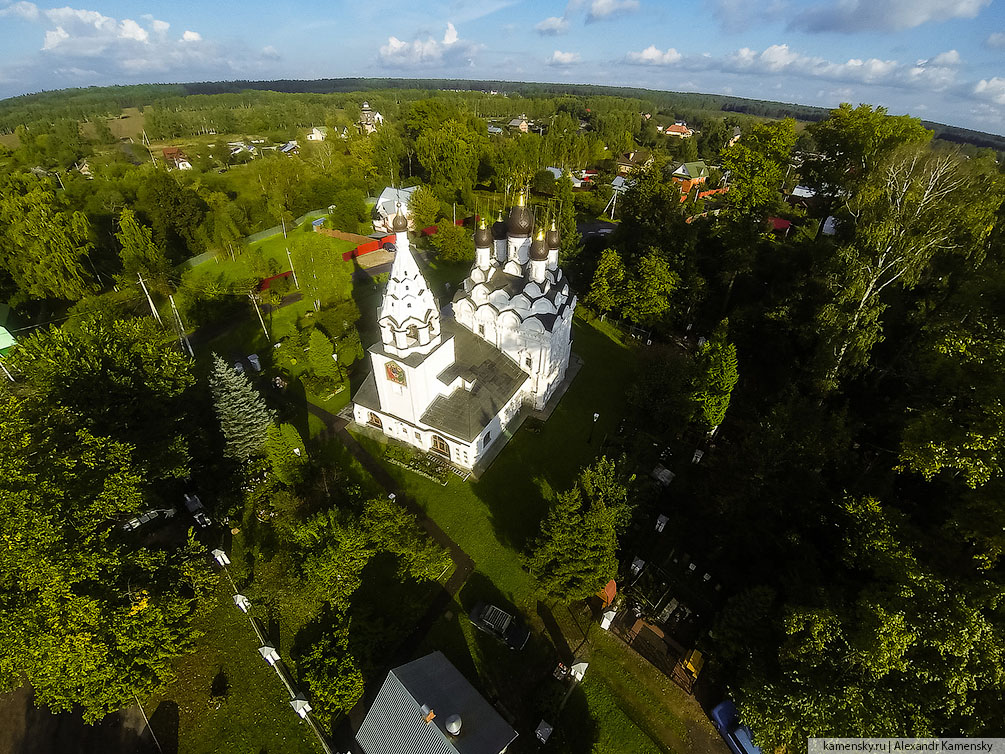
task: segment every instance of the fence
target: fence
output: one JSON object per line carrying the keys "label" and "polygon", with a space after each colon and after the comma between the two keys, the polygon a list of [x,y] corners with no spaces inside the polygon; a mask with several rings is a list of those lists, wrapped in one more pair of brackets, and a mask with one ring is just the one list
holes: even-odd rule
{"label": "fence", "polygon": [[[310,211],[295,220],[287,226],[287,231],[291,230],[308,220],[312,220],[327,214],[327,207]],[[252,243],[276,234],[283,231],[283,225],[280,224],[247,236],[246,241]]]}

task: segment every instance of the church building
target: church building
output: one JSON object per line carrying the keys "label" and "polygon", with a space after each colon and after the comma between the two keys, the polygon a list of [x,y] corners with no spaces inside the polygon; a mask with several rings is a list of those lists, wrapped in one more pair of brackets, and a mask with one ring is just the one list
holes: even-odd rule
{"label": "church building", "polygon": [[474,236],[476,262],[453,300],[453,316],[442,314],[409,248],[406,219],[399,210],[391,225],[396,237],[396,255],[377,317],[382,340],[369,348],[372,370],[352,400],[355,422],[381,430],[384,434],[440,456],[461,467],[471,469],[503,435],[503,429],[526,407],[541,411],[565,379],[571,353],[572,323],[576,300],[558,264],[559,235],[556,229],[534,233],[535,219],[522,197],[505,221],[501,215],[490,231],[483,220]]}

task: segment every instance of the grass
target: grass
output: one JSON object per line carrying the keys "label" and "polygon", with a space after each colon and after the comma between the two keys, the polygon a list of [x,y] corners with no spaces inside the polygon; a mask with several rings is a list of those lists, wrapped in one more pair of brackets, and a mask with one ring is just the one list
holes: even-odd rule
{"label": "grass", "polygon": [[[196,652],[181,659],[177,666],[177,680],[163,692],[144,702],[154,731],[165,750],[197,754],[215,752],[222,754],[266,751],[270,754],[312,754],[320,750],[311,733],[289,706],[289,696],[275,672],[262,659],[258,652],[258,641],[245,615],[234,606],[229,582],[224,577],[219,584],[216,606],[197,622],[204,635]],[[215,698],[210,695],[214,687],[227,693]]]}

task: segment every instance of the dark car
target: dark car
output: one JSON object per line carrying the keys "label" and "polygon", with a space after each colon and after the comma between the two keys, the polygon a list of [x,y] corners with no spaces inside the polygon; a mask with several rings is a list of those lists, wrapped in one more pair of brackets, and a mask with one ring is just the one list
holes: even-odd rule
{"label": "dark car", "polygon": [[734,703],[727,699],[712,709],[710,716],[712,721],[734,754],[762,754],[761,749],[753,743],[751,730],[739,721],[738,712]]}
{"label": "dark car", "polygon": [[480,601],[474,607],[469,615],[471,622],[479,629],[497,638],[507,644],[511,649],[520,650],[526,645],[530,635],[529,630],[525,627],[512,615],[495,606]]}

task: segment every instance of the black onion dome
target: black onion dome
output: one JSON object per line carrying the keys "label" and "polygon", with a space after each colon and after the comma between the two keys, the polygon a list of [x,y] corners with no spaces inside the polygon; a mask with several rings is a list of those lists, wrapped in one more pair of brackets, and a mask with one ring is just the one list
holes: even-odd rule
{"label": "black onion dome", "polygon": [[560,248],[560,235],[557,229],[551,228],[546,234],[546,238],[547,246],[551,249],[556,249]]}
{"label": "black onion dome", "polygon": [[498,214],[498,218],[492,227],[492,235],[495,240],[505,240],[507,237],[507,228],[504,220],[502,210]]}
{"label": "black onion dome", "polygon": [[402,232],[406,232],[408,229],[408,221],[399,210],[394,217],[392,223],[392,229],[395,233]]}
{"label": "black onion dome", "polygon": [[474,236],[474,243],[476,248],[486,248],[491,246],[492,240],[492,234],[487,227],[480,227],[476,229]]}
{"label": "black onion dome", "polygon": [[530,259],[536,261],[546,261],[548,258],[548,249],[544,239],[540,237],[532,242],[530,249]]}
{"label": "black onion dome", "polygon": [[534,222],[534,217],[528,208],[524,206],[517,206],[512,208],[508,219],[507,228],[509,235],[517,237],[526,237],[530,236],[533,230]]}

